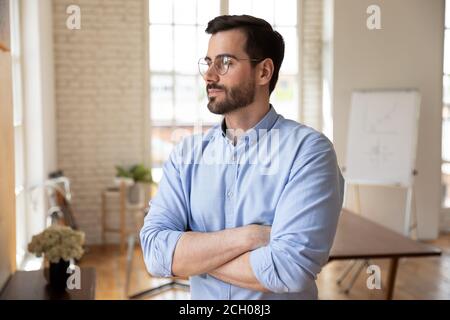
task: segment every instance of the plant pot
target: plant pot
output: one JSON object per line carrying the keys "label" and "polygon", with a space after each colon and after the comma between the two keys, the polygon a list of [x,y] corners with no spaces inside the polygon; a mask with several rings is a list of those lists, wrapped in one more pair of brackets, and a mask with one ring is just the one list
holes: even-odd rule
{"label": "plant pot", "polygon": [[66,261],[61,258],[58,263],[54,263],[50,262],[48,270],[48,281],[51,288],[56,291],[65,291],[67,284],[67,280],[70,275],[67,271],[70,265],[70,261]]}
{"label": "plant pot", "polygon": [[125,185],[125,186],[129,187],[135,184],[134,180],[132,178],[120,177],[115,177],[114,180],[114,184],[119,187],[123,182]]}
{"label": "plant pot", "polygon": [[128,190],[128,202],[131,204],[139,204],[141,201],[142,203],[143,194],[143,190],[142,186],[138,183],[134,183]]}

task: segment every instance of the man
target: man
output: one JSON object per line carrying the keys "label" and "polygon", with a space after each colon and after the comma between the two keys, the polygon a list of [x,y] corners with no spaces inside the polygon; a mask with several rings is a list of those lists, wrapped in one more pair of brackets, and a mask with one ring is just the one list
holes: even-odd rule
{"label": "man", "polygon": [[332,144],[324,135],[308,127],[281,117],[269,103],[270,94],[274,90],[284,53],[284,40],[265,20],[246,16],[219,16],[209,22],[206,32],[211,35],[207,55],[199,61],[199,69],[206,83],[209,111],[225,116],[222,122],[203,135],[186,138],[177,146],[164,166],[164,174],[140,234],[145,263],[149,272],[155,276],[168,277],[175,276],[190,277],[192,299],[317,299],[316,276],[327,261],[342,204],[344,182],[339,169]]}

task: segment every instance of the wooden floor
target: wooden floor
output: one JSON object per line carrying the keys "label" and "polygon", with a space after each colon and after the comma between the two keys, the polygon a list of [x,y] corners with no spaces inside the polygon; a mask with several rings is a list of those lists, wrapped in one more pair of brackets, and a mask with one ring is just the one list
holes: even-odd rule
{"label": "wooden floor", "polygon": [[[420,258],[405,258],[400,260],[393,299],[450,299],[450,234],[442,235],[437,241],[427,242],[439,247],[444,251],[441,257]],[[126,254],[120,254],[117,246],[94,246],[89,247],[80,264],[84,266],[95,267],[97,272],[96,299],[128,299],[125,291],[127,263]],[[336,280],[350,261],[335,261],[327,264],[319,275],[317,282],[320,299],[384,299],[385,295],[383,287],[387,280],[388,260],[373,260],[369,263],[377,265],[381,268],[382,280],[382,290],[368,290],[366,283],[368,276],[365,268],[359,275],[350,293],[346,294],[342,292],[351,276],[346,279],[341,286],[336,285]],[[134,253],[133,263],[128,294],[131,295],[167,281],[166,279],[158,279],[150,277],[145,269],[140,248],[136,246]],[[189,299],[190,295],[185,290],[171,289],[150,299]]]}

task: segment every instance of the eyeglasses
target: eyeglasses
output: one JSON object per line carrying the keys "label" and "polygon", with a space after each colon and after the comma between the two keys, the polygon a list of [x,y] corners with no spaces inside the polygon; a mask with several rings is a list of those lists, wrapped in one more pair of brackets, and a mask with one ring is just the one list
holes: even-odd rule
{"label": "eyeglasses", "polygon": [[198,62],[198,66],[200,74],[204,76],[208,71],[212,64],[219,75],[224,75],[228,72],[230,64],[231,64],[233,59],[236,60],[246,60],[259,62],[263,60],[263,59],[238,58],[229,55],[218,55],[214,60],[214,62],[207,58],[200,58]]}

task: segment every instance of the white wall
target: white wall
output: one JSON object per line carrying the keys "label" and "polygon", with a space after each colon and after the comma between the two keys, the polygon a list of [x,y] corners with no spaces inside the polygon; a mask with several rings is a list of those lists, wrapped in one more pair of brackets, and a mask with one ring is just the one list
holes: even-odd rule
{"label": "white wall", "polygon": [[[444,9],[444,0],[397,0],[393,1],[369,0],[335,0],[333,12],[333,42],[332,59],[333,69],[331,98],[334,116],[334,142],[340,164],[345,164],[346,142],[351,91],[355,89],[382,88],[418,88],[422,95],[422,102],[419,126],[417,161],[418,176],[416,182],[416,193],[419,229],[419,239],[434,239],[438,234],[439,226],[441,179],[440,175],[441,155],[441,133]],[[371,188],[361,189],[361,204],[363,213],[398,232],[402,231],[405,192],[400,189]],[[370,31],[366,28],[367,7],[373,4],[380,5],[382,29]]]}

